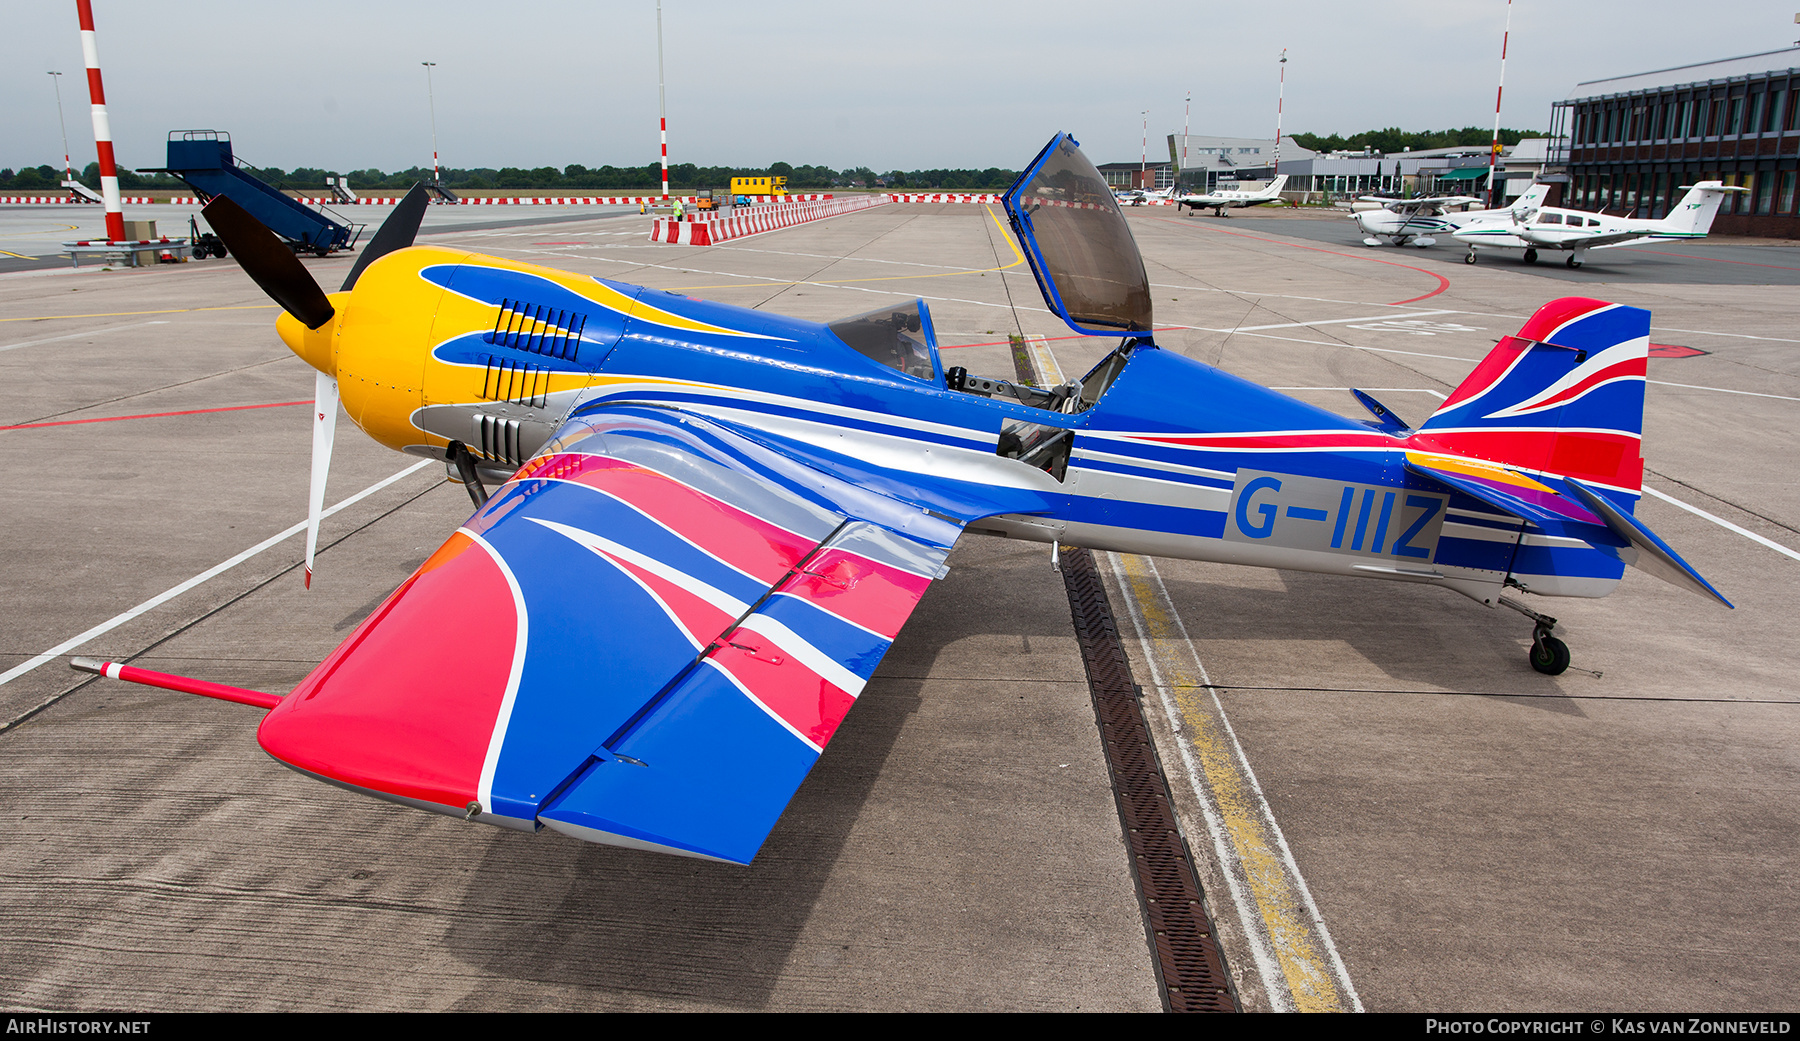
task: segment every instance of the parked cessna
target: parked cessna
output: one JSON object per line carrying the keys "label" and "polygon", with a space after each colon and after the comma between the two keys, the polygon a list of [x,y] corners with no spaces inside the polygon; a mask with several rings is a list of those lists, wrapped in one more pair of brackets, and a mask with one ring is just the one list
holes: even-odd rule
{"label": "parked cessna", "polygon": [[1511,223],[1515,217],[1524,218],[1541,206],[1548,192],[1548,184],[1534,184],[1512,204],[1503,208],[1456,211],[1450,207],[1478,202],[1478,197],[1450,196],[1408,199],[1392,199],[1373,196],[1364,196],[1361,201],[1378,203],[1380,207],[1356,212],[1351,215],[1365,235],[1363,242],[1372,247],[1380,245],[1383,237],[1397,246],[1412,244],[1421,248],[1436,244],[1436,235],[1452,233],[1460,227],[1496,222]]}
{"label": "parked cessna", "polygon": [[1175,201],[1178,207],[1189,207],[1194,209],[1213,208],[1216,216],[1227,216],[1225,209],[1253,206],[1280,201],[1280,194],[1289,176],[1284,174],[1277,177],[1262,189],[1255,191],[1225,190],[1202,194],[1190,194],[1177,197]]}
{"label": "parked cessna", "polygon": [[1729,192],[1748,192],[1747,188],[1726,185],[1713,179],[1685,187],[1689,191],[1663,220],[1637,219],[1556,208],[1542,208],[1529,215],[1519,215],[1512,222],[1494,221],[1456,228],[1451,236],[1470,247],[1464,262],[1476,264],[1478,248],[1522,249],[1524,263],[1536,263],[1539,249],[1566,251],[1565,265],[1572,269],[1581,267],[1586,250],[1622,246],[1634,242],[1706,238],[1723,198]]}
{"label": "parked cessna", "polygon": [[366,247],[340,292],[327,295],[284,243],[222,196],[204,214],[248,273],[284,308],[276,332],[317,375],[309,531],[317,531],[337,404],[378,443],[441,463],[469,489],[475,512],[318,667],[285,697],[78,658],[76,668],[266,708],[257,741],[282,764],[355,792],[504,828],[737,863],[750,862],[964,532],[1442,587],[1533,620],[1532,667],[1555,675],[1570,663],[1550,619],[1502,593],[1602,597],[1630,564],[1723,604],[1715,590],[1636,518],[1649,312],[1591,299],[1554,300],[1493,349],[1432,416],[1414,428],[1359,391],[1374,419],[1355,421],[1157,346],[1145,263],[1104,180],[1067,134],[1056,135],[1003,199],[1049,308],[1077,333],[1118,343],[1083,377],[1048,389],[944,365],[925,301],[896,303],[823,324],[442,246],[411,246],[427,203],[417,187]]}

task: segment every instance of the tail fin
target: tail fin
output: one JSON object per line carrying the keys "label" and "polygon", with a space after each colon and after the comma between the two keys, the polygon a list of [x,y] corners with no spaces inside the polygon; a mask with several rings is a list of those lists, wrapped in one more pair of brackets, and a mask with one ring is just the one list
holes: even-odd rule
{"label": "tail fin", "polygon": [[1283,174],[1278,176],[1268,185],[1258,193],[1258,195],[1271,198],[1278,196],[1283,189],[1290,175]]}
{"label": "tail fin", "polygon": [[1724,186],[1719,180],[1700,181],[1689,187],[1687,193],[1660,223],[1671,233],[1686,236],[1703,236],[1707,234],[1727,192],[1744,192],[1745,188]]}
{"label": "tail fin", "polygon": [[1510,212],[1522,215],[1536,210],[1545,205],[1550,186],[1542,182],[1534,182],[1528,187],[1527,191],[1506,208]]}
{"label": "tail fin", "polygon": [[[1730,602],[1633,514],[1642,490],[1641,437],[1650,314],[1641,309],[1582,298],[1562,298],[1541,307],[1515,336],[1505,338],[1408,441],[1406,468],[1532,524],[1549,535],[1580,540],[1599,553],[1731,607]],[[1521,545],[1507,580],[1552,595],[1602,596],[1607,588],[1565,578],[1596,573],[1557,559],[1561,549]]]}
{"label": "tail fin", "polygon": [[1531,472],[1575,478],[1635,498],[1641,489],[1642,465],[1640,450],[1650,314],[1643,309],[1572,296],[1540,307],[1515,336],[1505,337],[1414,435],[1420,446],[1497,462]]}

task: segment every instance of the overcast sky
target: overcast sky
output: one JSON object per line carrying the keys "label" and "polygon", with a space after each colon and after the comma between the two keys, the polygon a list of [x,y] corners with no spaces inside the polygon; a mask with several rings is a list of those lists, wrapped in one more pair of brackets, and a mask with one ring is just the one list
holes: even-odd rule
{"label": "overcast sky", "polygon": [[[1284,130],[1321,133],[1491,125],[1506,0],[1065,3],[1061,0],[914,0],[896,3],[663,0],[671,162],[762,166],[772,162],[886,169],[1020,167],[1058,129],[1073,132],[1096,163],[1138,159],[1147,108],[1152,158],[1168,155],[1164,136],[1182,130],[1184,97],[1191,91],[1193,133],[1269,137],[1274,134],[1279,51],[1288,48]],[[100,53],[118,156],[127,167],[162,166],[166,132],[190,127],[228,130],[241,157],[262,166],[396,170],[431,163],[432,135],[424,60],[439,63],[432,73],[439,147],[445,166],[637,165],[657,160],[656,0],[466,2],[185,0],[181,4],[94,0]],[[1544,130],[1552,101],[1567,96],[1576,82],[1782,48],[1800,38],[1800,0],[1514,0],[1503,124]],[[50,70],[59,70],[71,149],[77,168],[95,159],[74,0],[9,0],[0,57],[0,167],[58,163],[62,153]]]}

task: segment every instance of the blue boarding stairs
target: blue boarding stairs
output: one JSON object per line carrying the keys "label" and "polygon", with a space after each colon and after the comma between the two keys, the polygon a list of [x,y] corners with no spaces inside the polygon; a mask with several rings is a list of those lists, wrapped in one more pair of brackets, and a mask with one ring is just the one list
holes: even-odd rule
{"label": "blue boarding stairs", "polygon": [[167,167],[143,172],[166,172],[186,182],[204,202],[220,196],[227,197],[290,244],[297,252],[308,251],[320,256],[353,248],[364,226],[334,219],[332,215],[306,206],[252,174],[234,158],[229,134],[211,130],[170,131],[167,143]]}

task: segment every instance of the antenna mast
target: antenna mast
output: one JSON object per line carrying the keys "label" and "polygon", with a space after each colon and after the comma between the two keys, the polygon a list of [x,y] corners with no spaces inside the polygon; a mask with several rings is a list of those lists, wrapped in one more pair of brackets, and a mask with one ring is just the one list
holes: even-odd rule
{"label": "antenna mast", "polygon": [[1499,137],[1501,113],[1501,99],[1503,92],[1507,46],[1510,32],[1510,15],[1512,0],[1507,0],[1506,18],[1503,39],[1499,83],[1496,96],[1496,112],[1493,137],[1490,148],[1488,170],[1489,208],[1496,208],[1503,200],[1497,189],[1494,178],[1497,158],[1501,148]]}

